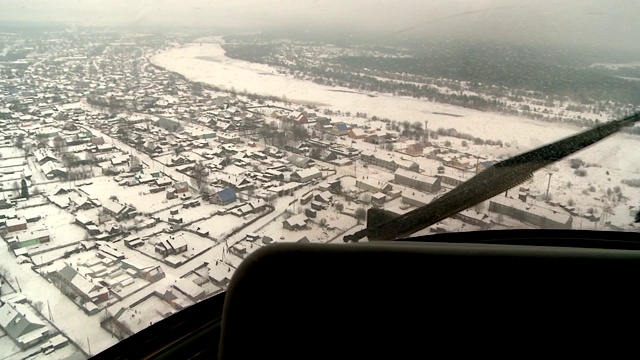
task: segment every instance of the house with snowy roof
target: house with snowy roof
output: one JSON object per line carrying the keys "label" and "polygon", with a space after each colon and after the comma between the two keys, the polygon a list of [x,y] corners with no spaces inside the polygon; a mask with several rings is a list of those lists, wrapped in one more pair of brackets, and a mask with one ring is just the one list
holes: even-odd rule
{"label": "house with snowy roof", "polygon": [[347,135],[350,129],[348,125],[342,122],[337,122],[333,127],[332,131],[334,135],[339,136]]}
{"label": "house with snowy roof", "polygon": [[348,136],[353,139],[364,139],[367,135],[365,131],[363,129],[359,128],[351,128],[348,133]]}
{"label": "house with snowy roof", "polygon": [[494,165],[494,162],[492,161],[481,161],[483,162],[479,162],[477,166],[477,172],[480,172],[485,170]]}
{"label": "house with snowy roof", "polygon": [[314,161],[311,159],[307,157],[295,154],[291,154],[287,159],[287,161],[293,165],[302,168],[307,168],[312,165],[313,165]]}
{"label": "house with snowy roof", "polygon": [[42,173],[49,179],[58,178],[66,178],[68,171],[67,169],[54,162],[46,162],[41,168]]}
{"label": "house with snowy roof", "polygon": [[172,286],[181,293],[185,295],[190,299],[194,301],[198,301],[203,299],[206,297],[207,293],[203,288],[199,286],[191,280],[183,278],[175,282]]}
{"label": "house with snowy roof", "polygon": [[106,201],[103,206],[104,213],[113,217],[119,221],[134,218],[137,214],[136,209],[128,205],[121,204],[113,201]]}
{"label": "house with snowy roof", "polygon": [[399,184],[408,186],[419,190],[423,190],[429,192],[438,192],[441,187],[441,179],[438,177],[434,177],[403,169],[399,168],[394,172],[394,181]]}
{"label": "house with snowy roof", "polygon": [[214,204],[221,205],[226,205],[235,202],[237,198],[236,193],[234,189],[229,187],[229,188],[224,189],[214,194],[210,197],[210,202]]}
{"label": "house with snowy roof", "polygon": [[0,308],[0,328],[22,349],[28,348],[46,339],[50,330],[46,325],[36,314],[31,307],[25,304],[5,302]]}
{"label": "house with snowy roof", "polygon": [[298,124],[304,124],[308,123],[308,119],[306,114],[302,112],[298,111],[293,111],[287,116],[287,120],[294,122]]}
{"label": "house with snowy roof", "polygon": [[43,165],[49,162],[59,162],[59,160],[53,153],[50,149],[36,149],[33,153],[35,157],[37,162],[41,165]]}
{"label": "house with snowy roof", "polygon": [[58,270],[54,275],[57,281],[55,281],[60,288],[65,289],[63,293],[73,292],[85,301],[95,304],[101,303],[109,299],[109,290],[90,279],[85,278],[84,276],[80,274],[72,267],[66,264],[62,269]]}
{"label": "house with snowy roof", "polygon": [[283,221],[283,228],[293,231],[296,230],[300,230],[306,228],[308,219],[306,215],[302,214],[297,214]]}
{"label": "house with snowy roof", "polygon": [[307,169],[295,171],[290,175],[290,180],[294,182],[304,183],[318,178],[322,177],[322,172],[317,168],[313,167]]}
{"label": "house with snowy roof", "polygon": [[176,255],[187,251],[188,247],[186,240],[180,236],[175,237],[171,235],[170,237],[162,240],[155,245],[155,252],[159,253],[163,256]]}

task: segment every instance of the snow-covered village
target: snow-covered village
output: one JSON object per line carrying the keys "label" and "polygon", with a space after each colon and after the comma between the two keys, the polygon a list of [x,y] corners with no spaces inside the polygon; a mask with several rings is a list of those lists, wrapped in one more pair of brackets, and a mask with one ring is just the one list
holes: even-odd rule
{"label": "snow-covered village", "polygon": [[[89,357],[191,305],[224,291],[238,266],[250,253],[269,244],[285,242],[347,244],[343,238],[366,227],[367,210],[374,207],[402,215],[434,200],[499,161],[578,132],[593,124],[616,118],[611,108],[588,112],[569,100],[538,106],[534,98],[511,102],[511,112],[479,110],[464,106],[310,80],[272,65],[227,57],[224,38],[79,30],[32,35],[0,34],[0,42],[5,45],[0,63],[0,226],[0,359]],[[638,147],[638,135],[626,131],[536,172],[530,181],[414,234],[522,228],[639,230],[633,220],[640,203],[640,152],[622,151]]]}

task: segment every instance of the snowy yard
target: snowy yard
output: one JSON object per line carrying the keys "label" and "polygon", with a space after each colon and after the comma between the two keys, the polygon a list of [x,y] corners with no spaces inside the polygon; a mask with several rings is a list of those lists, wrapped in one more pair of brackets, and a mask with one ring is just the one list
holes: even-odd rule
{"label": "snowy yard", "polygon": [[6,159],[16,157],[24,157],[24,150],[19,149],[16,147],[13,146],[9,147],[0,147],[0,155],[2,159]]}
{"label": "snowy yard", "polygon": [[110,196],[116,196],[119,202],[133,205],[139,213],[148,213],[157,211],[181,204],[181,199],[166,199],[166,192],[162,191],[157,193],[149,193],[149,185],[142,184],[135,186],[120,186],[110,177],[99,177],[91,179],[92,184],[82,186],[81,189],[85,191],[93,197],[97,198],[103,203],[110,201]]}
{"label": "snowy yard", "polygon": [[27,159],[23,158],[24,157],[18,158],[12,158],[8,159],[3,157],[1,163],[2,167],[14,167],[27,165]]}
{"label": "snowy yard", "polygon": [[8,335],[7,333],[0,329],[0,358],[4,359],[10,356],[21,352],[21,350],[13,341]]}
{"label": "snowy yard", "polygon": [[[200,200],[201,204],[200,206],[194,207],[184,208],[180,205],[175,206],[170,209],[167,209],[159,212],[154,215],[158,217],[165,222],[169,222],[168,218],[181,219],[183,223],[188,223],[201,218],[211,216],[219,212],[221,208],[215,205],[204,202]],[[177,211],[178,213],[174,215],[171,214],[172,211]]]}
{"label": "snowy yard", "polygon": [[[165,154],[154,158],[154,161],[155,160],[167,166],[173,165],[172,164],[172,159],[176,158],[176,157],[175,153],[168,153],[170,154]],[[190,151],[187,152],[184,152],[180,153],[180,156],[195,161],[206,160],[198,154]]]}
{"label": "snowy yard", "polygon": [[47,265],[64,258],[67,254],[72,252],[77,251],[81,248],[79,244],[72,244],[42,252],[41,251],[47,248],[42,245],[36,247],[30,248],[29,256],[35,266]]}
{"label": "snowy yard", "polygon": [[123,316],[122,321],[129,329],[136,333],[165,318],[162,314],[173,313],[177,311],[164,301],[155,296],[151,296],[133,308],[134,312],[131,316]]}
{"label": "snowy yard", "polygon": [[40,248],[56,247],[64,244],[68,244],[85,239],[86,232],[83,228],[76,224],[74,215],[67,212],[52,204],[40,206],[16,211],[19,217],[25,217],[37,214],[42,218],[34,223],[28,223],[27,227],[27,231],[35,229],[46,229],[50,232],[51,241],[45,244],[41,244]]}
{"label": "snowy yard", "polygon": [[214,284],[209,280],[208,276],[201,276],[194,272],[193,272],[183,278],[192,281],[202,288],[209,294],[214,294],[222,291],[222,289]]}
{"label": "snowy yard", "polygon": [[[318,211],[317,218],[308,220],[306,229],[296,230],[288,230],[283,227],[283,222],[287,219],[282,215],[277,217],[262,228],[256,231],[257,235],[271,237],[276,242],[296,242],[305,237],[311,242],[316,242],[325,243],[344,232],[346,230],[356,225],[356,220],[349,216],[339,213],[332,209],[326,210]],[[325,228],[320,226],[321,219],[326,219],[326,224]]]}
{"label": "snowy yard", "polygon": [[184,240],[187,245],[187,250],[179,254],[175,255],[183,263],[196,256],[215,245],[215,243],[208,239],[186,231],[180,231],[173,234],[159,233],[146,239],[141,247],[136,248],[137,251],[151,257],[160,260],[164,260],[166,257],[155,251],[155,245],[160,243],[164,240],[174,238],[180,241]]}
{"label": "snowy yard", "polygon": [[236,228],[245,226],[243,224],[260,215],[258,214],[253,214],[247,215],[247,219],[240,218],[234,215],[226,214],[228,215],[217,215],[209,219],[197,222],[189,226],[189,228],[195,231],[198,227],[203,231],[209,231],[209,236],[218,239],[225,237]]}

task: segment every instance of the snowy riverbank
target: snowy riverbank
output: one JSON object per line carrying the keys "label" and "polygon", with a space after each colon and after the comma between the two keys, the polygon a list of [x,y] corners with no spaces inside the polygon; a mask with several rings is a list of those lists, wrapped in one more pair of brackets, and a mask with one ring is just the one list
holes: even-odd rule
{"label": "snowy riverbank", "polygon": [[[473,110],[450,105],[388,95],[376,95],[355,93],[349,89],[345,92],[336,92],[339,88],[324,86],[282,75],[273,68],[266,65],[237,60],[226,57],[220,43],[214,38],[208,42],[190,44],[172,49],[156,55],[150,59],[152,63],[183,75],[190,80],[200,81],[228,89],[243,90],[264,95],[285,96],[292,101],[320,103],[325,107],[340,111],[362,112],[401,121],[419,121],[428,120],[430,129],[436,129],[440,127],[451,128],[486,139],[498,139],[515,144],[523,151],[580,131],[580,129],[560,124],[552,124],[523,118]],[[625,135],[616,135],[579,154],[585,161],[600,164],[606,167],[630,173],[640,173],[640,152],[628,150],[640,146],[639,139]],[[457,117],[433,113],[435,112],[461,115]]]}

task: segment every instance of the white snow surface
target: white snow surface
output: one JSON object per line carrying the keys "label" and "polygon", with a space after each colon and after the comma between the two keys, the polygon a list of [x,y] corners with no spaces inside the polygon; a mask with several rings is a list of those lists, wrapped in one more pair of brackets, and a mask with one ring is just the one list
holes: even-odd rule
{"label": "white snow surface", "polygon": [[[286,96],[288,100],[320,104],[324,107],[353,113],[360,112],[401,121],[420,121],[429,120],[429,129],[446,128],[454,128],[459,132],[467,133],[486,139],[502,140],[506,142],[516,143],[523,151],[572,134],[581,129],[567,125],[542,122],[524,118],[468,109],[450,105],[403,97],[387,95],[378,95],[371,97],[363,93],[356,93],[350,89],[325,86],[281,75],[271,66],[228,58],[219,43],[202,43],[177,47],[151,57],[152,62],[167,69],[181,74],[194,81],[200,81],[229,89],[243,90],[264,95]],[[581,154],[585,161],[608,165],[614,168],[640,174],[640,152],[630,150],[640,145],[637,139],[630,136],[616,135],[611,138],[585,151]],[[456,117],[432,113],[439,112],[460,115]],[[345,90],[350,92],[338,92],[334,90]]]}

